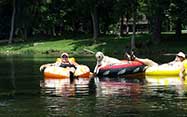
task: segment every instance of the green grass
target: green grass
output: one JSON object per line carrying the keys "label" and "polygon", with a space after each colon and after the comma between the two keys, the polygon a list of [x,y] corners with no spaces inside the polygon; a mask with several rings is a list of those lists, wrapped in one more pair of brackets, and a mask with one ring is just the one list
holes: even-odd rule
{"label": "green grass", "polygon": [[1,53],[19,54],[24,54],[28,53],[32,54],[49,53],[57,52],[68,51],[68,52],[75,51],[76,45],[73,43],[78,42],[80,41],[69,39],[66,40],[62,40],[48,41],[32,42],[22,43],[18,44],[6,45],[1,45],[0,52]]}
{"label": "green grass", "polygon": [[[121,55],[118,57],[122,57],[126,48],[130,48],[130,44],[131,36],[130,34],[129,36],[120,38],[121,37],[113,36],[106,36],[98,38],[95,42],[92,38],[71,38],[67,39],[63,38],[52,38],[47,40],[31,42],[17,43],[9,45],[0,45],[0,54],[20,54],[25,55],[36,54],[53,54],[58,55],[62,52],[67,52],[71,54],[83,56],[84,55],[85,56],[90,54],[89,52],[85,51],[85,49],[90,50],[95,52],[97,51],[101,51],[108,55],[112,56]],[[158,54],[167,53],[175,53],[181,50],[187,53],[187,48],[186,43],[187,45],[187,40],[186,36],[183,36],[183,39],[179,41],[174,40],[169,38],[174,36],[172,36],[168,34],[164,34],[161,36],[168,36],[157,45],[155,45],[149,41],[150,37],[150,36],[146,34],[142,35],[137,35],[135,39],[136,43],[136,49],[138,54],[143,55],[152,55],[156,53]]]}

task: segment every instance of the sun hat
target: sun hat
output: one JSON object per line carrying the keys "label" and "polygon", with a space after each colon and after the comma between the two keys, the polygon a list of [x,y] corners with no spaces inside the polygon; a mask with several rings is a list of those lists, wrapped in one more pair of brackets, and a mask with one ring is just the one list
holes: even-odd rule
{"label": "sun hat", "polygon": [[65,56],[68,57],[69,57],[68,53],[65,53],[65,52],[61,54],[61,58]]}
{"label": "sun hat", "polygon": [[183,52],[179,52],[177,55],[177,56],[185,58],[185,54]]}

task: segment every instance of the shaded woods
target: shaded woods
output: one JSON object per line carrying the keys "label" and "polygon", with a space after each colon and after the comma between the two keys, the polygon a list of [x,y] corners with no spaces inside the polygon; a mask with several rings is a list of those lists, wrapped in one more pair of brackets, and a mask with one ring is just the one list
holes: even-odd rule
{"label": "shaded woods", "polygon": [[[122,36],[126,36],[130,32],[134,35],[138,32],[144,33],[145,32],[150,34],[154,42],[158,43],[161,38],[161,32],[175,32],[175,39],[180,40],[182,30],[186,30],[186,22],[187,10],[186,6],[187,4],[186,0],[121,0],[0,0],[0,27],[0,41],[9,39],[8,42],[11,43],[20,39],[25,40],[31,39],[37,37],[52,37],[63,36],[69,34],[74,34],[75,38],[78,35],[91,35],[92,39],[97,39],[101,35],[107,35],[112,34]],[[132,46],[134,42],[134,36],[132,36]]]}

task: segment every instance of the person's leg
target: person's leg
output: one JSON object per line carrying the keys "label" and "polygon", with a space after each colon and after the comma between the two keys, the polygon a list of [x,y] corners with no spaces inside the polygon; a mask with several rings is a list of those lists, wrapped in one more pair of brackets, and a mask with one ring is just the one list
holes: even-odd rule
{"label": "person's leg", "polygon": [[150,59],[146,58],[145,59],[136,57],[134,54],[134,51],[131,51],[130,56],[131,56],[131,60],[136,60],[141,62],[150,67],[154,66],[158,66],[158,63],[157,63]]}
{"label": "person's leg", "polygon": [[158,66],[158,63],[155,62],[151,60],[146,58],[147,59],[138,58],[136,57],[133,59],[141,62],[150,67],[153,66]]}
{"label": "person's leg", "polygon": [[77,80],[78,78],[78,76],[75,76],[75,71],[77,70],[73,67],[67,67],[69,68],[69,72],[70,84],[72,84],[76,78]]}
{"label": "person's leg", "polygon": [[158,63],[155,62],[147,58],[143,59],[144,58],[139,58],[134,55],[134,51],[130,51],[129,54],[127,51],[125,54],[126,57],[127,55],[127,58],[130,58],[128,59],[132,61],[135,60],[139,61],[150,67],[153,66],[158,66]]}

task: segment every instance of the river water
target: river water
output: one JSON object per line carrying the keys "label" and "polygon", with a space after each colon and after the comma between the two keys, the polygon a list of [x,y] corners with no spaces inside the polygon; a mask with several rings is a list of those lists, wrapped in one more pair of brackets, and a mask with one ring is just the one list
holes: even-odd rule
{"label": "river water", "polygon": [[[40,65],[54,61],[56,57],[51,57],[47,56],[43,57],[36,57],[4,56],[0,58],[0,106],[0,116],[5,117],[65,117],[63,116],[72,117],[91,117],[116,116],[141,117],[139,116],[158,117],[163,116],[182,117],[187,116],[187,89],[186,85],[183,85],[177,77],[156,78],[152,77],[142,77],[136,76],[129,78],[102,78],[82,79],[78,79],[74,85],[70,85],[68,79],[61,80],[57,79],[45,79],[39,69]],[[95,59],[77,58],[78,62],[89,66],[92,71],[95,64]]]}

